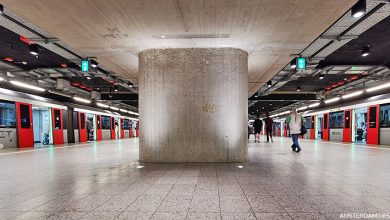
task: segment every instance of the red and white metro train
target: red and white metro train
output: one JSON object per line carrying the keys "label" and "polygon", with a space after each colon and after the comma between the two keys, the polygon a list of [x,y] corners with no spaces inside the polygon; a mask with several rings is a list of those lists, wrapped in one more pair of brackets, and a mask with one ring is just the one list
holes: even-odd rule
{"label": "red and white metro train", "polygon": [[[386,94],[367,98],[367,99],[346,103],[342,103],[332,107],[317,109],[311,111],[307,111],[302,114],[305,118],[305,126],[308,132],[303,138],[308,139],[320,139],[320,140],[362,144],[381,145],[390,145],[390,94]],[[285,123],[283,119],[276,119],[274,127],[274,135],[288,137],[289,135],[288,124]]]}
{"label": "red and white metro train", "polygon": [[138,119],[120,115],[117,113],[81,105],[69,104],[65,105],[57,101],[38,96],[22,93],[0,88],[0,149],[5,148],[19,148],[40,147],[46,145],[59,145],[69,143],[73,143],[127,138],[138,137],[139,133],[139,126]]}

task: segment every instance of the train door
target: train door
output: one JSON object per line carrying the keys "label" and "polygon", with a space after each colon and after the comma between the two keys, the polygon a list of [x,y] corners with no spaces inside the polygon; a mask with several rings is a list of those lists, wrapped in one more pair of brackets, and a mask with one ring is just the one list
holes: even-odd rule
{"label": "train door", "polygon": [[323,118],[322,136],[322,139],[325,140],[329,140],[329,113],[324,113]]}
{"label": "train door", "polygon": [[95,118],[93,114],[86,114],[86,125],[87,135],[87,139],[88,141],[92,141],[96,140],[96,134],[95,136],[96,131],[95,126]]}
{"label": "train door", "polygon": [[[51,117],[52,110],[51,112],[48,107],[34,106],[32,106],[33,129],[34,133],[34,147],[43,147],[44,145],[53,144],[54,137],[54,130],[52,133],[52,126],[54,126],[54,118]],[[61,142],[58,137],[57,139],[56,137],[56,144],[60,144]],[[63,131],[61,130],[55,132],[60,136],[59,131]],[[63,139],[63,133],[62,135],[62,141]]]}
{"label": "train door", "polygon": [[16,105],[17,125],[18,143],[18,147],[20,148],[33,147],[34,145],[33,123],[32,112],[32,104],[20,103],[17,102]]}
{"label": "train door", "polygon": [[380,133],[379,137],[380,139],[379,144],[384,145],[390,145],[390,104],[384,104],[380,106]]}
{"label": "train door", "polygon": [[124,137],[127,138],[131,137],[130,136],[129,125],[129,119],[124,119],[123,130],[124,130],[123,134],[124,132]]}
{"label": "train door", "polygon": [[367,107],[363,107],[365,108],[359,108],[354,110],[355,114],[354,115],[355,118],[354,123],[355,121],[354,128],[354,137],[355,143],[364,144],[366,144],[367,136],[367,123],[368,119],[367,118],[367,114],[368,110]]}
{"label": "train door", "polygon": [[120,120],[120,137],[122,140],[125,136],[124,124],[124,120],[122,117]]}
{"label": "train door", "polygon": [[72,121],[73,125],[74,138],[75,142],[76,143],[80,142],[79,133],[79,113],[75,111],[73,111]]}
{"label": "train door", "polygon": [[136,137],[139,137],[139,121],[136,121]]}
{"label": "train door", "polygon": [[367,144],[379,144],[379,105],[375,105],[373,106],[369,106],[368,109],[368,117],[367,136]]}
{"label": "train door", "polygon": [[102,140],[102,134],[101,117],[100,115],[96,115],[96,140],[98,141]]}
{"label": "train door", "polygon": [[110,117],[111,119],[111,139],[116,139],[116,128],[115,119],[114,117]]}
{"label": "train door", "polygon": [[86,119],[86,113],[79,112],[78,114],[79,120],[79,142],[87,142],[87,136]]}
{"label": "train door", "polygon": [[63,123],[63,118],[62,113],[63,115],[62,109],[54,108],[52,108],[52,118],[53,136],[53,144],[55,145],[60,144],[64,144],[64,140]]}
{"label": "train door", "polygon": [[316,139],[322,139],[323,137],[323,115],[317,115],[316,118],[317,118],[316,131],[317,129],[316,134]]}
{"label": "train door", "polygon": [[351,142],[352,140],[352,119],[351,121],[352,110],[345,110],[344,113],[344,123],[343,138],[343,142]]}
{"label": "train door", "polygon": [[315,126],[315,116],[313,115],[314,116],[310,116],[310,139],[315,139],[315,129],[316,131]]}
{"label": "train door", "polygon": [[133,129],[133,122],[134,121],[130,120],[129,125],[130,134],[130,138],[133,138],[134,134]]}

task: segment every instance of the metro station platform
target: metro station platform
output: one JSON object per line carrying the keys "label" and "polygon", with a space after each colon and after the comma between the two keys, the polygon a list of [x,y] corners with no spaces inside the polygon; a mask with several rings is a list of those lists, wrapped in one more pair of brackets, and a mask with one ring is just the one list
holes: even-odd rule
{"label": "metro station platform", "polygon": [[301,140],[302,152],[298,154],[290,150],[290,138],[275,138],[273,143],[249,143],[249,162],[238,164],[230,163],[138,164],[138,139],[98,142],[75,146],[24,151],[1,151],[0,159],[0,219],[257,219],[338,219],[340,215],[357,214],[383,214],[390,213],[390,189],[388,185],[390,178],[389,166],[390,150],[350,144],[331,143],[309,140]]}

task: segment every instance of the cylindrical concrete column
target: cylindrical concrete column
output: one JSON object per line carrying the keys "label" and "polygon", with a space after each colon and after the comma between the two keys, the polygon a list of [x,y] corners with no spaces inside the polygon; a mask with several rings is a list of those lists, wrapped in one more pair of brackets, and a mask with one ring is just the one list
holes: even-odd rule
{"label": "cylindrical concrete column", "polygon": [[247,160],[247,115],[248,103],[247,99],[248,89],[248,54],[243,50],[231,48],[192,48],[190,49],[153,49],[144,51],[139,54],[139,101],[140,123],[140,161],[145,162],[241,162]]}

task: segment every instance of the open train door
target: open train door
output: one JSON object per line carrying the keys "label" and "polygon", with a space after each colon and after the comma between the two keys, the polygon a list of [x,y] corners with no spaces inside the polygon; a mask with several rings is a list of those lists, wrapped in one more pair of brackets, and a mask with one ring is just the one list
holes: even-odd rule
{"label": "open train door", "polygon": [[17,125],[18,147],[21,148],[34,147],[33,123],[32,112],[32,105],[30,104],[16,102],[16,107]]}
{"label": "open train door", "polygon": [[120,120],[120,127],[121,131],[120,129],[121,135],[121,137],[119,138],[124,139],[125,137],[124,123],[124,119],[122,117]]}
{"label": "open train door", "polygon": [[53,136],[53,144],[55,145],[64,144],[64,137],[62,118],[63,119],[62,113],[63,115],[62,109],[56,108],[52,108],[52,118]]}
{"label": "open train door", "polygon": [[116,129],[115,123],[115,119],[114,117],[110,117],[111,121],[111,139],[116,139],[116,133],[115,129]]}
{"label": "open train door", "polygon": [[368,118],[367,116],[368,121],[367,132],[367,136],[366,141],[367,139],[367,144],[379,144],[379,124],[378,126],[379,118],[379,105],[375,105],[373,106],[369,106],[368,109]]}
{"label": "open train door", "polygon": [[329,140],[329,113],[324,113],[323,118],[323,124],[322,122],[323,127],[322,128],[323,134],[322,136],[323,140]]}
{"label": "open train door", "polygon": [[101,120],[101,116],[99,115],[94,116],[96,117],[96,140],[98,141],[102,140],[102,131]]}
{"label": "open train door", "polygon": [[79,121],[79,142],[87,142],[87,136],[86,119],[86,113],[80,112],[78,113]]}
{"label": "open train door", "polygon": [[352,110],[345,110],[344,113],[344,119],[343,142],[352,142],[352,119],[351,121],[352,114]]}

